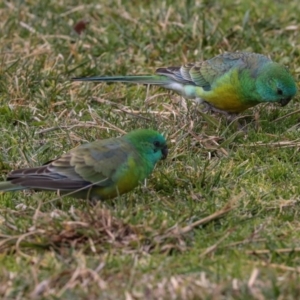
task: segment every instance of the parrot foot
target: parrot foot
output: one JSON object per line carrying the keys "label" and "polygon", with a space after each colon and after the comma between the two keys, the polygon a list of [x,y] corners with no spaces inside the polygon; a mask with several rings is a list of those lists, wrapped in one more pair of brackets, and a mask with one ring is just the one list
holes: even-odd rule
{"label": "parrot foot", "polygon": [[228,123],[231,124],[235,122],[236,122],[238,130],[245,132],[247,132],[248,123],[245,119],[245,116],[241,116],[237,113],[233,113],[227,112],[223,110],[216,108],[209,103],[206,102],[202,103],[206,106],[204,108],[202,111],[205,113],[212,113],[212,112],[221,114],[225,116]]}
{"label": "parrot foot", "polygon": [[220,109],[216,108],[209,103],[207,102],[206,102],[201,103],[205,106],[203,110],[201,110],[205,113],[209,112],[210,113],[212,112],[219,113],[226,116],[227,117],[231,117],[233,116],[234,118],[238,115],[234,113],[230,113]]}

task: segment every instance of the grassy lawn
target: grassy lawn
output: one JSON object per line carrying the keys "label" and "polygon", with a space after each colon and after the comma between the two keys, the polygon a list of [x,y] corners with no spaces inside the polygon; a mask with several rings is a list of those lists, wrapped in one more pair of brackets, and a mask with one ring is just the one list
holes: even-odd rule
{"label": "grassy lawn", "polygon": [[[224,116],[217,114],[202,114],[200,106],[173,93],[162,89],[140,85],[71,82],[70,78],[78,76],[136,74],[151,74],[159,67],[176,65],[210,58],[224,51],[248,51],[262,53],[287,66],[298,81],[300,70],[299,1],[197,1],[82,0],[48,1],[26,0],[0,2],[0,120],[1,124],[0,147],[1,181],[11,169],[40,165],[82,143],[121,135],[136,128],[155,128],[167,137],[170,150],[168,159],[159,163],[147,183],[114,200],[99,202],[94,208],[86,201],[66,197],[60,198],[57,194],[31,191],[0,194],[0,299],[288,299],[300,299],[300,244],[299,97],[283,108],[275,104],[260,105],[243,113],[247,118],[247,131],[239,131],[236,122],[229,124]],[[79,35],[73,28],[82,19],[89,22]]]}

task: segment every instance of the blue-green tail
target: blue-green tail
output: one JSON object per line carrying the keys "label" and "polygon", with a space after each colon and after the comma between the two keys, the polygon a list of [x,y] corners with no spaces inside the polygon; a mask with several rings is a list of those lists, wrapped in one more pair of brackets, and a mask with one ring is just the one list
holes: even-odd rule
{"label": "blue-green tail", "polygon": [[9,191],[14,191],[26,189],[26,187],[20,186],[19,186],[8,181],[4,181],[6,182],[0,182],[0,192],[2,191],[6,192]]}
{"label": "blue-green tail", "polygon": [[166,76],[160,75],[149,75],[141,76],[143,75],[139,75],[137,76],[119,76],[103,77],[99,76],[91,77],[84,77],[72,78],[73,81],[80,81],[101,82],[118,82],[131,83],[142,84],[161,85],[163,86],[171,82],[170,78]]}

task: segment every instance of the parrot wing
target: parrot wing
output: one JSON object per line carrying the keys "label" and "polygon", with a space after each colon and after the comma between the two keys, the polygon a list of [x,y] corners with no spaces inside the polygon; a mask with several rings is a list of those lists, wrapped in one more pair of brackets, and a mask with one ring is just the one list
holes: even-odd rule
{"label": "parrot wing", "polygon": [[40,167],[34,168],[17,170],[10,173],[7,178],[11,183],[26,187],[36,189],[59,190],[69,191],[83,188],[91,184],[102,186],[109,186],[113,181],[113,176],[120,166],[126,163],[128,157],[132,149],[129,144],[122,140],[118,139],[110,139],[108,140],[98,141],[80,146],[72,150],[68,153],[55,160],[49,162],[45,165]]}
{"label": "parrot wing", "polygon": [[180,83],[185,84],[193,85],[202,87],[205,91],[211,90],[213,84],[216,80],[224,75],[228,72],[233,68],[240,68],[238,69],[249,68],[251,71],[251,65],[253,65],[253,69],[257,69],[257,64],[262,64],[268,61],[272,61],[264,55],[242,52],[237,52],[235,53],[224,53],[213,58],[205,61],[193,63],[189,63],[180,67],[174,67],[160,68],[156,70],[156,73],[160,75],[164,75]]}

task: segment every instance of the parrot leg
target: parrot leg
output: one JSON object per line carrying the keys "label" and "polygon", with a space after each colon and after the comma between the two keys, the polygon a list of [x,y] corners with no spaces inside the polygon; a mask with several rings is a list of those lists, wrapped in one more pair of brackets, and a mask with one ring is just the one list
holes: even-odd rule
{"label": "parrot leg", "polygon": [[[203,102],[204,106],[205,106],[203,110],[201,110],[205,113],[210,113],[215,112],[213,113],[218,113],[225,116],[228,123],[229,124],[236,122],[238,130],[245,132],[247,132],[247,128],[249,124],[246,120],[245,121],[246,116],[242,116],[237,113],[230,113],[216,108],[209,103],[207,102]],[[242,118],[243,120],[243,121],[241,120]]]}
{"label": "parrot leg", "polygon": [[212,112],[219,113],[226,116],[227,117],[233,118],[232,117],[232,116],[236,117],[238,114],[226,112],[226,111],[216,108],[212,105],[210,103],[206,102],[203,101],[202,104],[204,104],[205,108],[204,106],[203,112],[206,113],[210,113]]}

